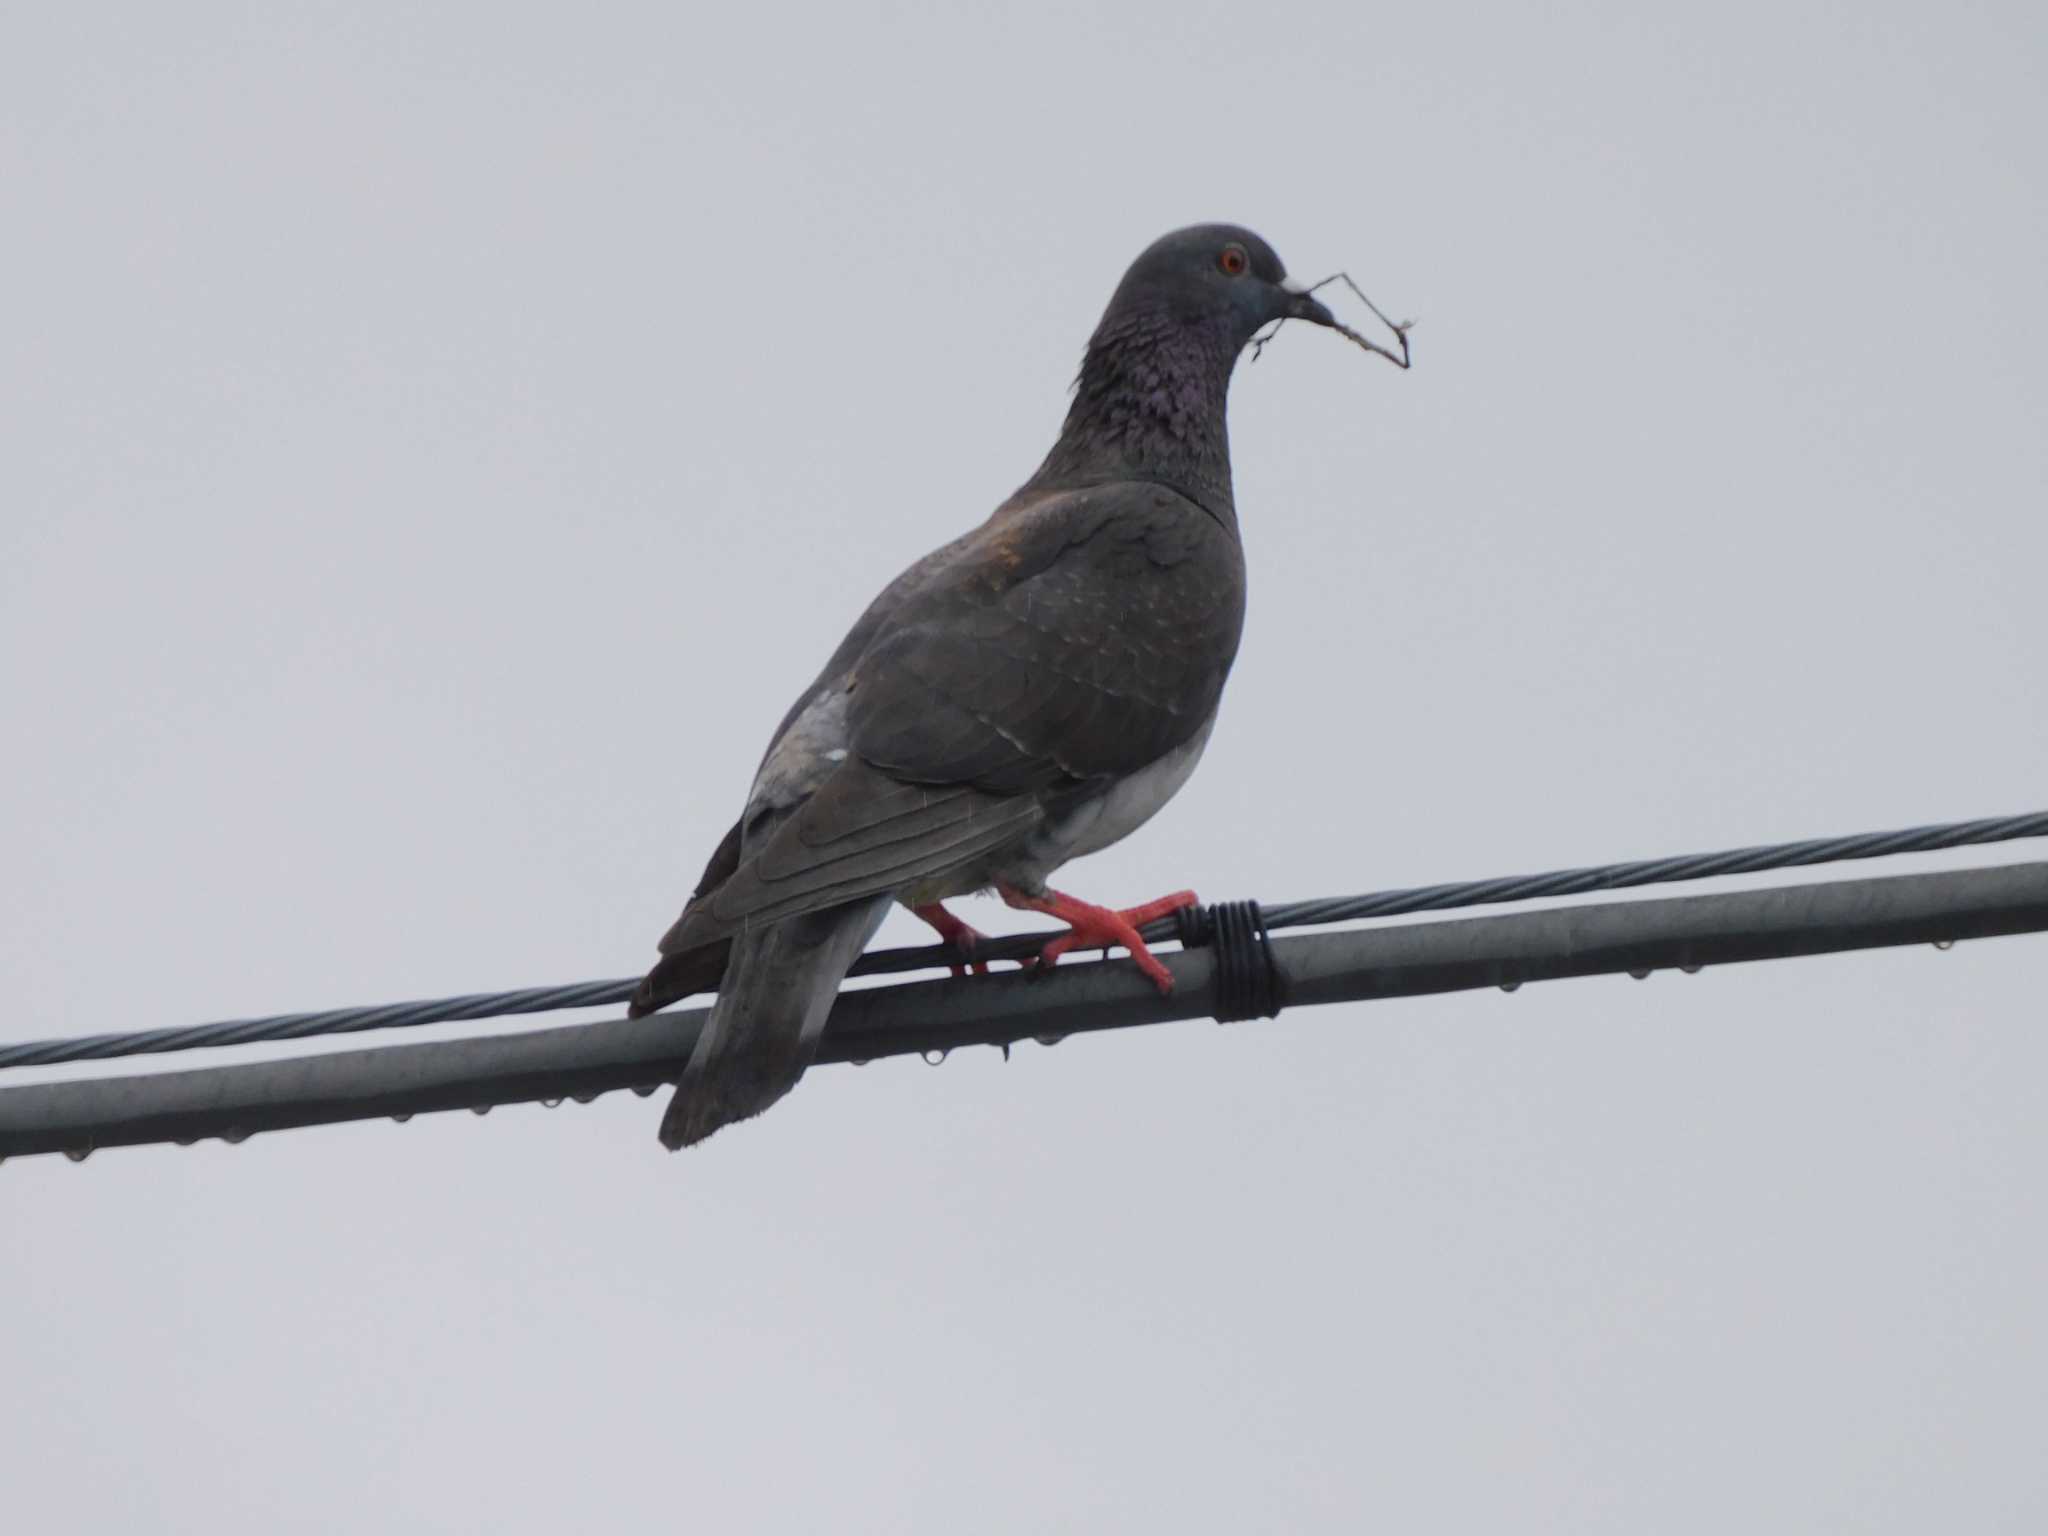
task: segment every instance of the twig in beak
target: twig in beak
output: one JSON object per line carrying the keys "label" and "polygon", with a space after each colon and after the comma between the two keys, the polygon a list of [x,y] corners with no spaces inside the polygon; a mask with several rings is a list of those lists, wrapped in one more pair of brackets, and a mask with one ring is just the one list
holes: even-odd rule
{"label": "twig in beak", "polygon": [[1404,370],[1412,367],[1408,334],[1416,323],[1413,319],[1395,322],[1379,309],[1346,272],[1339,272],[1311,286],[1307,291],[1312,293],[1333,282],[1342,281],[1397,338],[1400,349],[1399,355],[1339,323],[1333,324],[1333,329],[1362,348],[1385,358]]}

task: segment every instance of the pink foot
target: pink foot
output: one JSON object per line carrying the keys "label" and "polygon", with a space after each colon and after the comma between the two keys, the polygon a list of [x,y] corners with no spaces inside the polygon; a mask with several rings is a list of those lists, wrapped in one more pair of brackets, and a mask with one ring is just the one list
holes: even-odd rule
{"label": "pink foot", "polygon": [[[951,944],[965,956],[971,957],[976,946],[985,936],[947,910],[941,902],[910,907],[912,913],[936,930],[942,942]],[[986,975],[991,972],[988,961],[969,961],[951,966],[951,974],[956,977],[964,976],[970,968],[977,974]]]}
{"label": "pink foot", "polygon": [[1198,902],[1194,891],[1181,891],[1129,909],[1108,909],[1049,889],[1041,896],[1030,896],[1014,888],[998,886],[998,892],[1011,907],[1045,913],[1069,924],[1069,931],[1051,940],[1039,954],[1039,969],[1050,969],[1067,951],[1078,948],[1108,948],[1112,945],[1123,945],[1162,994],[1173,991],[1173,975],[1152,954],[1137,930],[1143,925]]}

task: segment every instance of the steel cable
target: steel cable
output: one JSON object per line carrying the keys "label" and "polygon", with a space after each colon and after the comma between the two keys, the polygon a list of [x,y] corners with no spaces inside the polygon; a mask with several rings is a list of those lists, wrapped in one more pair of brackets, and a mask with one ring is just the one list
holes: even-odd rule
{"label": "steel cable", "polygon": [[[2048,811],[2038,813],[1547,872],[1264,906],[1264,926],[1270,930],[1554,897],[2048,836]],[[638,977],[253,1018],[141,1031],[38,1041],[0,1047],[0,1069],[25,1067],[522,1015],[622,1003],[637,986]],[[962,958],[951,946],[933,945],[871,952],[855,962],[849,975],[890,974],[952,966]],[[988,939],[975,952],[977,960],[1024,960],[1035,954],[1048,938],[1043,932]],[[1163,942],[1179,935],[1171,917],[1143,929],[1147,942]]]}

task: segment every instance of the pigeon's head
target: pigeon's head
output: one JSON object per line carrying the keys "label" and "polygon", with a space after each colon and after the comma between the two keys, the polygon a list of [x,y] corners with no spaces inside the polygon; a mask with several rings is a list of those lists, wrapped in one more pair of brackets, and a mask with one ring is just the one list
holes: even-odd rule
{"label": "pigeon's head", "polygon": [[[1101,484],[1107,478],[1143,478],[1178,487],[1227,521],[1231,495],[1225,403],[1233,371],[1248,344],[1256,351],[1285,320],[1298,319],[1326,327],[1405,369],[1408,364],[1407,323],[1387,322],[1401,342],[1398,354],[1343,326],[1307,285],[1292,281],[1271,245],[1250,230],[1231,224],[1203,224],[1178,230],[1155,241],[1130,265],[1088,343],[1059,439],[1027,486],[1035,488]],[[1344,282],[1369,308],[1373,306],[1340,272],[1326,282]]]}
{"label": "pigeon's head", "polygon": [[1220,323],[1228,327],[1240,347],[1271,322],[1293,318],[1333,327],[1336,318],[1300,284],[1289,278],[1281,260],[1266,241],[1249,229],[1227,224],[1206,224],[1180,229],[1157,240],[1128,268],[1109,310],[1167,308],[1178,320],[1195,325]]}

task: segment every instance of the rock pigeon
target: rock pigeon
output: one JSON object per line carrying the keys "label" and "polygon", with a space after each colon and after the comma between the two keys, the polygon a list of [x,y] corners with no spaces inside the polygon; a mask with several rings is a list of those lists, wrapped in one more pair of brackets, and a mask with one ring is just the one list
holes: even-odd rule
{"label": "rock pigeon", "polygon": [[629,1007],[636,1018],[709,987],[719,992],[659,1132],[672,1150],[767,1109],[793,1087],[812,1059],[842,979],[896,901],[923,918],[970,957],[977,934],[941,903],[992,887],[1010,906],[1051,915],[1070,926],[1043,949],[1041,966],[1070,949],[1122,946],[1163,992],[1173,984],[1136,929],[1196,899],[1187,890],[1130,909],[1100,907],[1047,887],[1047,877],[1069,860],[1115,843],[1145,823],[1186,782],[1207,743],[1242,630],[1246,588],[1226,432],[1226,396],[1236,359],[1263,326],[1291,317],[1345,331],[1254,232],[1218,223],[1182,229],[1157,240],[1129,267],[1090,340],[1060,437],[1036,472],[981,525],[912,565],[873,601],[775,731],[739,819],[722,840]]}

